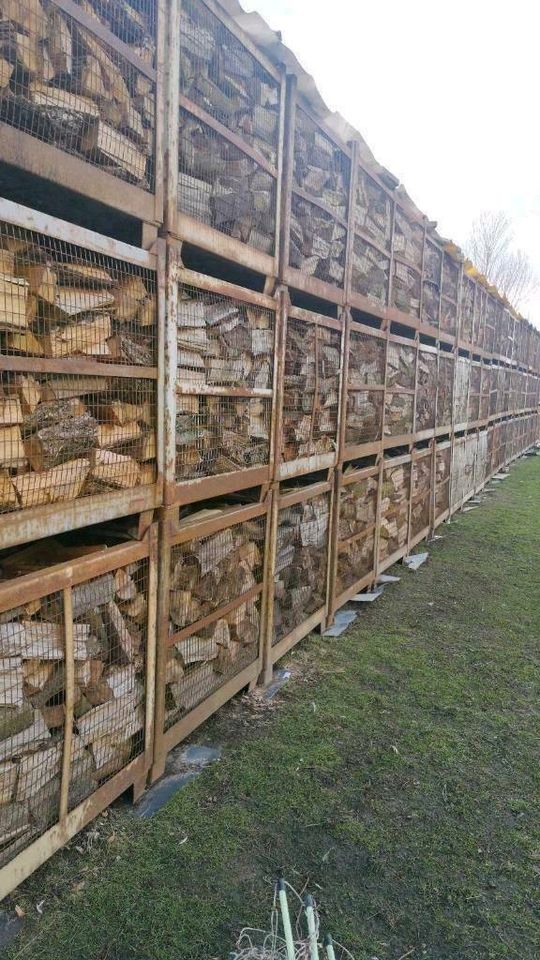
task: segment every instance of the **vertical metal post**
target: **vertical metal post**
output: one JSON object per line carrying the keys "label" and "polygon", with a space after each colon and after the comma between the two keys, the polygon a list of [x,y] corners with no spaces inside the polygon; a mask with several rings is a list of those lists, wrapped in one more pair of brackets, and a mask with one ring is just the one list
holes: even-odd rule
{"label": "vertical metal post", "polygon": [[71,585],[63,588],[63,619],[65,687],[64,718],[64,734],[61,775],[59,810],[59,818],[60,826],[64,828],[68,812],[69,804],[69,791],[71,775],[71,765],[73,734],[75,686],[73,612]]}

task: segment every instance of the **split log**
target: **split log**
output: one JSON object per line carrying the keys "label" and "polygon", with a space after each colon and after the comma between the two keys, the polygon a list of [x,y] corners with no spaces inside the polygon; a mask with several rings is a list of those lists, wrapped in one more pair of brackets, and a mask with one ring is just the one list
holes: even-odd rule
{"label": "split log", "polygon": [[355,236],[353,244],[351,282],[353,291],[361,294],[374,303],[381,305],[386,305],[388,301],[388,290],[390,271],[390,260],[377,249],[360,237]]}
{"label": "split log", "polygon": [[96,442],[98,430],[97,422],[87,411],[81,415],[63,419],[54,426],[47,427],[40,429],[24,442],[25,454],[33,469],[40,472],[80,458],[88,457]]}
{"label": "split log", "polygon": [[329,503],[326,494],[280,511],[278,523],[274,610],[274,643],[298,626],[323,605],[326,592],[326,576],[329,518]]}
{"label": "split log", "polygon": [[374,554],[375,538],[373,533],[363,538],[340,546],[339,550],[337,566],[336,591],[337,596],[374,570]]}
{"label": "split log", "polygon": [[78,459],[39,473],[32,473],[22,474],[13,478],[13,482],[21,508],[28,508],[75,499],[80,495],[90,470],[90,461],[83,459]]}

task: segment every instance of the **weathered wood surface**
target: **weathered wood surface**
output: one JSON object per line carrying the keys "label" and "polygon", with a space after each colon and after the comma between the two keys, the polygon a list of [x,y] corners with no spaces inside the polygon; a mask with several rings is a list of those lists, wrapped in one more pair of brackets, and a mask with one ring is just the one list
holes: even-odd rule
{"label": "weathered wood surface", "polygon": [[[119,177],[150,190],[153,176],[151,157],[154,151],[155,97],[154,85],[134,67],[68,15],[51,4],[43,5],[37,0],[27,3],[15,3],[11,0],[2,4],[3,19],[0,40],[1,74],[0,118],[61,149],[87,159]],[[88,5],[89,13],[104,22],[118,35],[124,36],[137,54],[148,60],[153,60],[155,45],[143,15],[125,0],[104,4],[96,0]]]}
{"label": "weathered wood surface", "polygon": [[[60,778],[65,722],[66,677],[62,595],[54,593],[3,613],[0,624],[0,836],[1,858],[5,862],[20,848],[56,821],[59,813]],[[141,560],[73,588],[75,683],[75,709],[69,805],[80,802],[142,749],[147,583],[145,562]],[[94,552],[96,547],[78,547],[75,552],[52,539],[10,554],[1,564],[0,579],[43,569],[46,554],[52,563]]]}
{"label": "weathered wood surface", "polygon": [[337,432],[340,389],[340,368],[341,364],[340,347],[341,338],[339,332],[317,325],[290,318],[287,323],[283,407],[283,434],[282,459],[288,461],[335,452],[337,448]]}
{"label": "weathered wood surface", "polygon": [[273,643],[277,642],[301,624],[324,604],[326,595],[326,575],[328,556],[329,515],[329,496],[324,494],[279,511],[274,582],[274,630]]}
{"label": "weathered wood surface", "polygon": [[379,560],[382,561],[393,554],[399,549],[403,549],[407,543],[409,526],[408,522],[410,491],[410,477],[411,465],[406,463],[394,466],[389,465],[384,468],[383,475],[383,484],[380,508],[379,546]]}

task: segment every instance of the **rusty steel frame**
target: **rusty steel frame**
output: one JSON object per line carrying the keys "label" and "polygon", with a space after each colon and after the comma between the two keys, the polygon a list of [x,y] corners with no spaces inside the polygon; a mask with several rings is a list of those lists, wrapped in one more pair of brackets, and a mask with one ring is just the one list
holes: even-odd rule
{"label": "rusty steel frame", "polygon": [[[0,901],[5,897],[126,790],[133,786],[135,796],[142,791],[153,757],[153,739],[156,643],[156,610],[158,545],[157,526],[153,525],[141,541],[110,547],[80,558],[52,566],[0,584],[0,613],[54,592],[62,592],[65,603],[63,620],[66,669],[66,700],[65,737],[62,764],[58,822],[16,855],[10,862],[0,869]],[[72,737],[70,719],[73,715],[73,660],[69,655],[73,653],[72,587],[141,559],[149,560],[146,662],[145,671],[145,730],[143,751],[70,812],[67,807],[71,760],[70,743]]]}
{"label": "rusty steel frame", "polygon": [[[153,761],[149,779],[153,782],[163,775],[168,752],[243,688],[255,682],[260,674],[263,660],[265,608],[269,561],[269,542],[268,527],[271,505],[271,493],[258,503],[225,508],[220,514],[204,519],[182,520],[179,515],[179,508],[170,506],[162,508],[160,522],[159,577],[157,596],[157,626],[156,671]],[[176,546],[196,538],[205,537],[257,517],[266,517],[266,527],[262,581],[248,592],[221,606],[206,617],[173,635],[169,635],[169,599],[171,551]],[[199,628],[217,620],[226,613],[255,596],[261,596],[262,602],[258,655],[253,662],[242,669],[239,674],[228,679],[165,731],[165,681],[168,649],[182,637],[191,635]]]}
{"label": "rusty steel frame", "polygon": [[154,186],[152,191],[124,181],[115,175],[7,123],[0,120],[0,160],[126,214],[153,228],[144,232],[143,246],[152,243],[163,220],[164,198],[163,184],[164,180],[163,158],[166,151],[167,134],[164,124],[166,46],[165,42],[169,20],[166,0],[156,0],[156,67],[151,66],[140,58],[119,38],[96,18],[91,16],[72,0],[53,0],[54,5],[64,12],[121,56],[155,84],[156,112],[153,159],[154,163]]}
{"label": "rusty steel frame", "polygon": [[[380,481],[380,465],[376,465],[354,469],[351,473],[345,474],[342,465],[336,470],[335,479],[335,488],[333,496],[333,504],[331,533],[332,549],[329,562],[330,568],[328,607],[326,624],[329,625],[333,622],[336,612],[357,593],[372,585],[376,579],[375,560],[378,547],[379,511],[380,501],[379,491]],[[352,536],[345,541],[339,539],[340,496],[343,489],[356,482],[371,477],[378,477],[375,517],[375,522],[360,533]],[[358,580],[339,594],[337,594],[337,574],[339,551],[342,544],[365,539],[374,533],[374,545],[372,570],[358,578]]]}
{"label": "rusty steel frame", "polygon": [[136,378],[155,382],[157,395],[156,451],[157,473],[155,484],[96,494],[67,501],[24,509],[0,516],[0,529],[2,536],[2,547],[8,547],[116,518],[145,512],[161,506],[163,495],[163,346],[166,326],[165,305],[161,280],[163,273],[164,241],[154,241],[152,252],[132,246],[0,197],[0,220],[13,226],[42,234],[51,239],[74,245],[107,257],[111,257],[154,272],[156,276],[157,309],[156,344],[156,365],[149,367],[102,363],[82,357],[53,359],[47,358],[0,355],[0,371],[13,371],[43,374],[81,374],[108,377]]}

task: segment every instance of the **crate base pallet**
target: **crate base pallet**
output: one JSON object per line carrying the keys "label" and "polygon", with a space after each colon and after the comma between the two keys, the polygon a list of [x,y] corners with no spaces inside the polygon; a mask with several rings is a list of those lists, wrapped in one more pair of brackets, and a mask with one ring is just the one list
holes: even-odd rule
{"label": "crate base pallet", "polygon": [[[152,762],[155,682],[157,571],[157,526],[152,526],[141,542],[114,545],[118,535],[96,528],[63,541],[46,540],[3,554],[0,592],[3,704],[0,731],[2,774],[0,897],[4,897],[129,787],[137,797],[142,791]],[[47,559],[56,556],[61,562],[51,566]]]}
{"label": "crate base pallet", "polygon": [[164,508],[161,522],[158,615],[158,647],[154,760],[151,775],[152,782],[164,773],[167,752],[245,686],[256,683],[262,667],[262,632],[265,619],[265,587],[268,564],[267,522],[271,500],[267,498],[255,503],[234,504],[203,502],[196,511],[182,518],[177,508]]}

